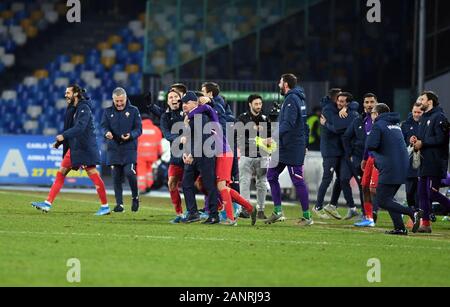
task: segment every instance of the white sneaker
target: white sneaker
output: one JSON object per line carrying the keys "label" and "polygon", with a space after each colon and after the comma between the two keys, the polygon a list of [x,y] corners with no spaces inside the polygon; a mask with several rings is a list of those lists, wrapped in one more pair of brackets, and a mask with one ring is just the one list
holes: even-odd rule
{"label": "white sneaker", "polygon": [[311,226],[315,223],[314,222],[312,219],[307,219],[302,217],[297,223],[297,227],[298,226],[304,227]]}
{"label": "white sneaker", "polygon": [[329,204],[324,207],[324,211],[332,217],[338,220],[341,220],[342,218],[338,211],[337,212],[337,207],[333,205]]}
{"label": "white sneaker", "polygon": [[359,216],[359,212],[355,209],[348,209],[347,215],[344,218],[344,220],[349,220],[355,217]]}
{"label": "white sneaker", "polygon": [[329,220],[330,218],[324,211],[323,209],[318,210],[316,207],[313,207],[312,211],[313,211],[314,215],[315,214],[321,219]]}

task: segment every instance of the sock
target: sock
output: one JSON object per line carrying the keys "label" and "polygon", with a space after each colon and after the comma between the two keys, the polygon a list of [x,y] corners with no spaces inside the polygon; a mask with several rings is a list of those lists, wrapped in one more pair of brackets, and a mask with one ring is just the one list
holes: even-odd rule
{"label": "sock", "polygon": [[172,201],[172,205],[173,204],[177,215],[179,215],[183,213],[181,198],[178,189],[174,189],[176,190],[170,191],[170,197]]}
{"label": "sock", "polygon": [[251,214],[253,210],[253,206],[243,197],[236,191],[234,189],[230,189],[230,194],[233,200],[243,207],[244,208]]}
{"label": "sock", "polygon": [[371,219],[373,219],[373,208],[372,203],[368,202],[366,202],[364,203],[364,207],[366,214],[366,218]]}
{"label": "sock", "polygon": [[103,208],[107,208],[110,206],[107,204],[102,204],[101,207]]}
{"label": "sock", "polygon": [[426,220],[422,220],[421,223],[422,226],[429,227],[431,226],[431,222]]}
{"label": "sock", "polygon": [[47,202],[51,205],[54,201],[56,197],[59,193],[61,189],[64,184],[65,177],[59,170],[54,181],[47,198]]}
{"label": "sock", "polygon": [[220,193],[225,209],[228,220],[229,219],[233,221],[234,221],[234,217],[232,203],[232,199],[230,193],[230,191],[226,188],[222,190],[221,189]]}
{"label": "sock", "polygon": [[89,175],[90,180],[91,179],[95,186],[102,205],[103,207],[103,205],[107,206],[108,205],[104,183],[99,174],[95,173],[96,174]]}
{"label": "sock", "polygon": [[278,215],[282,213],[282,206],[280,205],[275,205],[274,208],[274,213]]}
{"label": "sock", "polygon": [[303,217],[308,220],[310,220],[312,217],[311,213],[308,209],[308,211],[303,212]]}
{"label": "sock", "polygon": [[224,206],[222,201],[220,197],[218,200],[218,211],[220,211],[224,210]]}

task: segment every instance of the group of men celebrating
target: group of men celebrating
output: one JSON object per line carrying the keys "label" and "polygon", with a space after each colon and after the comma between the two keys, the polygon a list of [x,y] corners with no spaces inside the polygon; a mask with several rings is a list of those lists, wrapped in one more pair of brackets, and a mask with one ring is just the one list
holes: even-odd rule
{"label": "group of men celebrating", "polygon": [[[283,213],[279,177],[287,167],[303,212],[297,224],[301,226],[310,226],[314,224],[309,206],[309,197],[303,169],[310,136],[307,120],[306,95],[293,74],[284,74],[279,81],[280,92],[284,97],[276,126],[262,113],[263,99],[257,94],[248,97],[248,111],[235,119],[230,107],[220,93],[220,86],[212,81],[204,83],[199,92],[189,91],[185,85],[178,83],[171,86],[167,94],[167,106],[163,107],[149,103],[149,111],[160,118],[160,127],[164,137],[171,143],[171,156],[168,174],[168,187],[176,215],[172,223],[194,223],[236,225],[238,216],[250,217],[253,226],[259,218],[269,224],[285,220]],[[392,219],[395,228],[387,234],[404,235],[408,233],[402,217],[407,215],[413,232],[431,232],[430,214],[432,202],[437,201],[450,209],[450,200],[439,192],[443,178],[447,178],[449,134],[449,124],[439,104],[438,96],[432,92],[424,92],[415,104],[409,119],[400,127],[400,114],[391,112],[386,104],[379,103],[376,95],[369,93],[364,96],[364,114],[358,114],[359,104],[354,101],[352,94],[333,88],[322,101],[320,144],[324,171],[315,206],[312,211],[320,218],[343,219],[336,208],[341,190],[348,206],[347,220],[360,216],[353,199],[350,181],[353,177],[358,184],[363,218],[354,225],[360,227],[376,227],[378,208],[387,209]],[[63,134],[56,136],[55,149],[63,144],[63,162],[46,201],[31,203],[38,209],[48,212],[70,169],[85,168],[95,185],[101,202],[97,215],[106,215],[110,213],[103,182],[96,169],[100,159],[94,132],[92,105],[82,89],[75,84],[66,89],[67,109]],[[131,105],[123,88],[116,88],[113,93],[113,105],[104,111],[101,127],[107,146],[107,163],[112,169],[116,202],[115,213],[123,212],[122,183],[124,177],[128,179],[132,193],[132,212],[139,211],[139,197],[136,177],[137,141],[142,132],[141,117],[137,108]],[[406,182],[408,207],[400,205],[394,198],[400,186]],[[267,218],[264,212],[268,182],[274,205],[274,212]],[[250,184],[252,175],[256,175],[257,207],[250,203]],[[324,206],[324,197],[335,173],[337,178],[329,205]],[[195,195],[197,189],[205,195],[205,209],[198,210]],[[179,188],[183,188],[187,212],[184,214]],[[238,160],[238,146],[241,154]]]}
{"label": "group of men celebrating", "polygon": [[[450,212],[450,200],[439,192],[439,188],[446,185],[449,149],[449,124],[439,103],[438,95],[429,91],[423,92],[417,100],[408,119],[400,125],[400,114],[391,112],[387,104],[379,103],[376,95],[369,93],[364,96],[364,114],[357,114],[358,103],[354,102],[352,94],[333,88],[322,102],[323,112],[320,121],[322,126],[321,135],[321,151],[323,158],[323,178],[318,193],[317,205],[312,210],[322,219],[343,219],[337,210],[338,196],[342,190],[349,209],[344,219],[348,220],[359,215],[355,206],[350,186],[350,178],[354,178],[360,190],[362,214],[362,220],[354,224],[358,227],[376,227],[378,209],[382,208],[388,211],[394,224],[394,229],[386,233],[396,235],[407,235],[408,231],[403,221],[403,216],[410,217],[407,224],[413,232],[432,233],[430,215],[433,202],[438,202]],[[394,198],[402,184],[406,184],[407,206],[400,205]],[[323,208],[324,196],[335,172],[337,179],[334,185],[330,203]]]}

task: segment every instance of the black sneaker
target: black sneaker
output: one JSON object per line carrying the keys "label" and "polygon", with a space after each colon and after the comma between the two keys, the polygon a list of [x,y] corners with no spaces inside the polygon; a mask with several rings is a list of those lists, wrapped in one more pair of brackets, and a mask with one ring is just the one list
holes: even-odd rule
{"label": "black sneaker", "polygon": [[257,219],[257,211],[256,207],[253,207],[253,209],[251,215],[251,224],[253,227],[256,223]]}
{"label": "black sneaker", "polygon": [[116,205],[113,210],[113,212],[117,213],[121,213],[125,211],[124,208],[124,207],[121,203],[120,205]]}
{"label": "black sneaker", "polygon": [[134,199],[132,200],[132,204],[131,211],[133,212],[137,212],[139,209],[139,198]]}
{"label": "black sneaker", "polygon": [[384,232],[387,233],[385,234],[392,235],[407,236],[408,235],[408,231],[405,229],[395,229],[393,230]]}
{"label": "black sneaker", "polygon": [[200,219],[200,215],[197,213],[193,214],[188,214],[187,217],[186,217],[181,221],[184,223],[193,223],[198,222],[202,219]]}
{"label": "black sneaker", "polygon": [[245,210],[242,210],[240,213],[239,217],[242,218],[246,219],[250,218],[250,214]]}
{"label": "black sneaker", "polygon": [[420,226],[421,219],[423,216],[423,210],[419,209],[419,210],[415,212],[413,217],[412,219],[413,223],[412,232],[415,233],[417,232]]}
{"label": "black sneaker", "polygon": [[219,224],[220,222],[220,220],[218,216],[212,217],[214,216],[210,216],[209,218],[208,216],[208,219],[201,223],[204,224],[212,225],[215,224]]}
{"label": "black sneaker", "polygon": [[259,211],[257,214],[257,219],[266,220],[267,218],[265,215],[264,211]]}

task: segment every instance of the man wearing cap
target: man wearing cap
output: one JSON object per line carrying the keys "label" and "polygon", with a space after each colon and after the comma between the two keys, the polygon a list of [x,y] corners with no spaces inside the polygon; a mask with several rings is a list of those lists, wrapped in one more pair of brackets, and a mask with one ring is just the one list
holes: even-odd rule
{"label": "man wearing cap", "polygon": [[[212,131],[204,128],[210,121],[207,115],[203,114],[196,114],[192,120],[186,119],[186,131],[180,139],[180,141],[184,146],[183,160],[185,166],[182,185],[187,209],[188,213],[183,222],[188,223],[199,222],[200,218],[195,197],[195,181],[200,174],[203,180],[203,186],[209,196],[208,200],[209,216],[203,224],[216,224],[220,222],[217,207],[218,192],[215,183],[215,164],[214,147],[207,151],[205,144],[212,136]],[[183,107],[183,111],[188,114],[199,106],[198,98],[194,92],[188,91],[181,101]]]}

